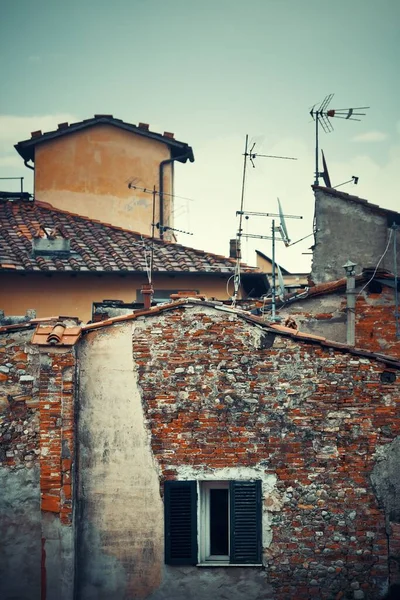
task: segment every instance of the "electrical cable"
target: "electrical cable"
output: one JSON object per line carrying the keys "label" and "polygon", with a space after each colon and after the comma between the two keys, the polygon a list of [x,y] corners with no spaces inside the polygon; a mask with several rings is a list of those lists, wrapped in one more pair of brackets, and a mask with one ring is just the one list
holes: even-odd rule
{"label": "electrical cable", "polygon": [[380,258],[371,277],[363,287],[357,295],[357,297],[361,295],[361,294],[369,284],[374,278],[378,269],[379,266],[387,252],[390,244],[393,232],[393,228],[392,230],[391,228],[389,238],[384,252]]}

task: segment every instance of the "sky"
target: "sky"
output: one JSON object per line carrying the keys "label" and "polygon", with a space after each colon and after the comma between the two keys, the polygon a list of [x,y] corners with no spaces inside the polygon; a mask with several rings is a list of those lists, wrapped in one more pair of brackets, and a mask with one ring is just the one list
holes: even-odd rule
{"label": "sky", "polygon": [[[257,153],[295,157],[296,161],[257,157],[254,168],[248,163],[244,201],[245,211],[277,212],[278,196],[285,214],[303,217],[285,220],[292,242],[312,233],[314,199],[311,187],[314,181],[315,128],[309,113],[312,106],[321,102],[327,94],[335,93],[329,108],[370,107],[360,122],[332,119],[333,132],[319,136],[326,157],[333,186],[359,176],[359,185],[347,184],[339,189],[399,212],[400,130],[399,100],[400,94],[400,2],[396,0],[210,0],[35,0],[3,0],[0,30],[0,69],[3,84],[0,99],[0,177],[25,177],[25,189],[32,190],[32,175],[12,146],[19,141],[30,137],[31,130],[52,130],[59,122],[74,122],[102,112],[132,123],[146,122],[154,132],[173,131],[177,139],[193,146],[195,162],[175,166],[175,187],[175,203],[175,226],[193,234],[178,236],[181,244],[227,255],[230,239],[236,236],[241,197],[245,135]],[[312,236],[288,248],[277,241],[277,261],[292,272],[309,271]],[[271,256],[271,240],[246,238],[243,243],[244,260],[255,265],[255,249]],[[252,216],[244,222],[244,232],[253,235],[270,235],[272,218]],[[1,181],[0,190],[17,189],[18,182]]]}

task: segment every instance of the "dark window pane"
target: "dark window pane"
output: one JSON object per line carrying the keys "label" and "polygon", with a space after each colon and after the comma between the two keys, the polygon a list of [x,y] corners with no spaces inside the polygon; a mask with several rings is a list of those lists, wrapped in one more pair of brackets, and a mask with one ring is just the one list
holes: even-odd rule
{"label": "dark window pane", "polygon": [[210,489],[210,555],[228,555],[229,553],[228,515],[228,507],[229,489]]}

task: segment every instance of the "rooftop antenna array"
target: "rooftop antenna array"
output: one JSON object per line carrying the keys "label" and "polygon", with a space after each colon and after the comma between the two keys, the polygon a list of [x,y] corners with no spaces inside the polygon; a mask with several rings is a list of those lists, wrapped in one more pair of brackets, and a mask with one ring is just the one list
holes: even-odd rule
{"label": "rooftop antenna array", "polygon": [[329,133],[333,131],[333,126],[330,119],[333,118],[337,118],[347,120],[358,121],[362,120],[357,117],[366,116],[366,113],[357,111],[366,110],[371,107],[361,107],[334,109],[328,109],[329,106],[333,98],[334,94],[328,94],[316,109],[317,105],[316,103],[311,109],[310,114],[315,123],[315,176],[314,185],[319,186],[319,178],[323,178],[326,184],[327,167],[323,156],[324,169],[323,173],[319,171],[319,128],[320,126],[325,133]]}
{"label": "rooftop antenna array", "polygon": [[294,157],[290,157],[273,155],[260,154],[255,151],[256,142],[253,143],[249,150],[249,137],[247,133],[245,139],[245,144],[242,183],[240,209],[236,214],[239,215],[239,225],[236,238],[236,264],[234,276],[234,293],[232,297],[232,302],[234,306],[237,300],[241,281],[240,271],[241,251],[241,238],[244,237],[248,238],[255,237],[260,237],[266,239],[270,239],[269,237],[261,236],[257,236],[250,234],[243,234],[243,217],[245,214],[247,219],[249,214],[260,216],[272,216],[265,213],[244,213],[244,204],[247,164],[249,160],[255,169],[255,160],[257,157],[287,160],[298,160]]}
{"label": "rooftop antenna array", "polygon": [[[153,266],[154,254],[154,249],[155,229],[158,229],[162,234],[166,231],[178,232],[187,235],[193,235],[193,233],[161,224],[160,222],[155,222],[155,204],[156,196],[161,195],[154,185],[153,189],[142,187],[136,185],[137,178],[133,178],[128,184],[128,189],[136,189],[144,193],[151,194],[152,196],[152,203],[151,244],[150,266],[149,269],[148,279],[150,286],[152,283]],[[187,200],[191,200],[191,199],[173,195],[163,192],[163,196],[167,195],[180,198]]]}
{"label": "rooftop antenna array", "polygon": [[[251,234],[242,234],[243,237],[250,238],[254,238],[272,240],[272,292],[271,315],[271,320],[276,321],[276,303],[277,289],[276,280],[278,275],[280,295],[283,295],[284,291],[284,284],[282,274],[278,265],[277,265],[275,256],[276,234],[279,233],[280,237],[277,241],[282,241],[286,247],[291,246],[306,238],[303,238],[295,242],[291,242],[286,225],[285,218],[300,219],[304,217],[297,215],[284,215],[279,198],[278,199],[278,213],[269,213],[245,211],[237,211],[237,215],[243,215],[247,218],[252,215],[267,217],[273,217],[271,227],[271,236]],[[275,226],[275,218],[279,217],[279,225]]]}

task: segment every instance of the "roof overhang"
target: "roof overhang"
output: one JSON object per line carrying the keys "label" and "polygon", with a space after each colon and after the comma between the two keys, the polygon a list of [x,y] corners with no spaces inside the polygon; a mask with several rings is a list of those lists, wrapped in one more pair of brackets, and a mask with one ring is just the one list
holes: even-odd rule
{"label": "roof overhang", "polygon": [[186,143],[173,139],[172,134],[164,135],[150,131],[146,128],[127,123],[119,119],[109,116],[102,116],[89,119],[69,125],[61,126],[56,130],[42,134],[34,135],[29,139],[18,142],[14,147],[20,155],[26,161],[35,161],[35,150],[38,145],[76,133],[85,129],[100,125],[110,125],[137,135],[166,144],[170,149],[172,158],[180,162],[194,162],[194,158],[193,149]]}

